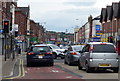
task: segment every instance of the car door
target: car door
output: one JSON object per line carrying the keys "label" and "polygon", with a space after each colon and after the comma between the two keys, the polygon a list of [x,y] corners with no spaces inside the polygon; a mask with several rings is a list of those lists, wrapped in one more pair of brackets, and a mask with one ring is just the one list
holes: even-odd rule
{"label": "car door", "polygon": [[84,66],[84,63],[83,65],[84,61],[84,56],[85,58],[84,54],[86,47],[85,45],[84,48],[83,48],[81,53],[80,62],[81,66]]}
{"label": "car door", "polygon": [[87,44],[83,49],[81,54],[81,58],[80,62],[81,60],[81,64],[84,68],[86,64],[87,59],[88,61],[89,55],[89,49],[90,45]]}
{"label": "car door", "polygon": [[70,53],[72,49],[71,45],[68,49],[66,57],[66,61],[69,62],[70,60]]}
{"label": "car door", "polygon": [[83,63],[85,67],[86,65],[86,61],[89,65],[90,53],[90,46],[91,45],[87,44],[84,52],[84,62]]}
{"label": "car door", "polygon": [[68,50],[66,52],[65,59],[68,64],[68,57],[69,53],[68,55],[70,47],[68,47]]}

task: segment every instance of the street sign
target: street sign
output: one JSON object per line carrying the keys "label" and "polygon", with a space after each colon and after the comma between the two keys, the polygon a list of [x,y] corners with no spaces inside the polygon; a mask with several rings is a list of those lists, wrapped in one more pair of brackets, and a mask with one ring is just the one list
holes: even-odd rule
{"label": "street sign", "polygon": [[22,43],[22,41],[20,40],[18,41],[16,42],[18,43]]}
{"label": "street sign", "polygon": [[95,33],[98,35],[102,35],[102,33],[98,32],[100,33]]}
{"label": "street sign", "polygon": [[100,31],[100,25],[96,25],[96,31]]}
{"label": "street sign", "polygon": [[3,33],[3,30],[1,28],[0,33]]}
{"label": "street sign", "polygon": [[116,37],[117,41],[120,40],[120,36],[118,36]]}

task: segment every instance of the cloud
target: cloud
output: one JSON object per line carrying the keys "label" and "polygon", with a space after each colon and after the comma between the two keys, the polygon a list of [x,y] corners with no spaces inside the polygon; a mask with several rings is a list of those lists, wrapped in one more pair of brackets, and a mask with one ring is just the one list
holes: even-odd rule
{"label": "cloud", "polygon": [[[99,15],[100,15],[101,9],[102,8],[112,4],[112,2],[116,1],[120,1],[118,0],[19,0],[18,2],[19,6],[26,6],[30,5],[30,13],[31,19],[32,19],[38,22],[43,23],[41,22],[46,22],[45,26],[47,30],[66,31],[64,30],[68,29],[68,31],[72,32],[74,31],[73,28],[74,27],[77,25],[80,26],[84,25],[87,21],[89,19],[87,19],[89,15],[93,15],[91,16],[95,17]],[[78,20],[75,19],[80,19]]]}
{"label": "cloud", "polygon": [[91,6],[95,5],[96,2],[90,2],[92,1],[85,2],[87,1],[83,1],[81,2],[65,2],[64,4],[77,6]]}

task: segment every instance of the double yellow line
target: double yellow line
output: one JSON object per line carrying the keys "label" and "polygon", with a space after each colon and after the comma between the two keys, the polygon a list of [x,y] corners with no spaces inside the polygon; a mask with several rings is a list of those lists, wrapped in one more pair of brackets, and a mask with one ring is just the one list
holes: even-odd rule
{"label": "double yellow line", "polygon": [[24,65],[22,64],[24,64],[22,59],[18,59],[20,60],[19,65],[19,74],[17,76],[8,78],[2,78],[5,79],[12,79],[21,78],[25,76],[25,74]]}

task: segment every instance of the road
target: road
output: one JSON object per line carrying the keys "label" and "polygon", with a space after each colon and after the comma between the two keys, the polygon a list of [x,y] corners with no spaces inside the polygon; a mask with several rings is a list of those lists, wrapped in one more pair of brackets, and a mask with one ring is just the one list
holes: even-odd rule
{"label": "road", "polygon": [[18,80],[23,79],[21,80],[28,79],[34,80],[38,79],[36,80],[41,79],[118,79],[118,73],[114,73],[110,70],[104,71],[96,71],[92,73],[86,73],[85,70],[78,70],[78,67],[76,66],[69,66],[64,64],[64,60],[62,60],[59,58],[55,60],[54,66],[50,67],[52,66],[47,66],[47,64],[37,65],[32,66],[34,67],[27,67],[26,64],[26,60],[25,55],[22,55],[19,59],[17,63],[14,71],[14,75],[12,77],[8,77],[8,79],[14,79]]}

